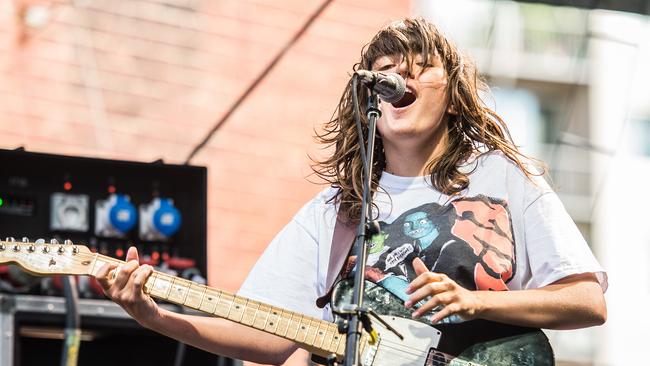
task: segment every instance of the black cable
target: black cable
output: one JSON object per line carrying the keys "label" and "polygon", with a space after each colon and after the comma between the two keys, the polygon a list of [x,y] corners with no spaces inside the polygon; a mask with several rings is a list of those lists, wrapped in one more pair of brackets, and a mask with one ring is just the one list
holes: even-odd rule
{"label": "black cable", "polygon": [[[174,366],[182,366],[184,361],[187,347],[187,345],[183,342],[178,341],[177,344],[176,352],[174,360]],[[177,312],[181,314],[185,313],[184,307],[181,305],[177,305]],[[221,358],[221,356],[218,357]]]}
{"label": "black cable", "polygon": [[78,295],[75,278],[68,276],[63,276],[62,280],[65,298],[66,313],[63,346],[60,366],[77,366],[81,334],[80,325],[80,315],[78,311]]}
{"label": "black cable", "polygon": [[261,82],[282,58],[286,53],[306,31],[311,25],[322,13],[333,0],[325,0],[303,25],[300,29],[287,43],[267,66],[231,106],[228,110],[215,124],[203,139],[191,152],[186,159],[185,164],[189,164],[193,157],[204,147],[214,134],[229,118],[237,109],[241,104]]}

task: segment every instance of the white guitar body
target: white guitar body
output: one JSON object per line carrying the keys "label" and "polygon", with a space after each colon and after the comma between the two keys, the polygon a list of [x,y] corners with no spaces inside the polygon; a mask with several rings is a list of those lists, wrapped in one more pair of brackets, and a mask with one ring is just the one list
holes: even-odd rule
{"label": "white guitar body", "polygon": [[[367,345],[362,349],[361,364],[365,366],[387,366],[391,365],[412,366],[423,366],[427,364],[427,358],[430,352],[434,354],[440,340],[441,332],[431,326],[413,320],[391,316],[381,316],[381,318],[403,336],[403,340],[398,337],[395,333],[388,329],[378,322],[374,322],[373,325],[379,334],[379,338],[376,345]],[[444,360],[444,356],[440,354],[441,360]]]}

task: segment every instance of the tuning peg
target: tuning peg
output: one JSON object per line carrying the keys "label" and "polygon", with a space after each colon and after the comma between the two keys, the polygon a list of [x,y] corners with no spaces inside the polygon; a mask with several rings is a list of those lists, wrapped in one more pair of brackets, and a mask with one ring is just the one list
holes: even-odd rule
{"label": "tuning peg", "polygon": [[50,244],[56,245],[54,244],[59,244],[57,240],[57,239],[54,238],[50,240]]}
{"label": "tuning peg", "polygon": [[65,252],[65,248],[64,245],[59,245],[58,250],[57,249],[58,254],[63,254]]}
{"label": "tuning peg", "polygon": [[73,244],[72,240],[66,239],[64,242],[65,245],[71,245],[72,247],[72,254],[78,254],[79,250],[77,246]]}
{"label": "tuning peg", "polygon": [[5,244],[3,243],[5,242],[0,242],[0,251],[4,251],[6,248]]}
{"label": "tuning peg", "polygon": [[15,238],[13,237],[6,237],[5,241],[8,242],[15,242]]}
{"label": "tuning peg", "polygon": [[35,251],[35,247],[34,244],[30,243],[27,247],[27,251],[31,253],[32,253]]}
{"label": "tuning peg", "polygon": [[42,250],[43,253],[49,253],[49,247],[45,245],[45,239],[40,238],[35,241],[36,246],[37,245],[43,245]]}
{"label": "tuning peg", "polygon": [[27,237],[23,237],[22,240],[23,243],[29,243],[29,238]]}

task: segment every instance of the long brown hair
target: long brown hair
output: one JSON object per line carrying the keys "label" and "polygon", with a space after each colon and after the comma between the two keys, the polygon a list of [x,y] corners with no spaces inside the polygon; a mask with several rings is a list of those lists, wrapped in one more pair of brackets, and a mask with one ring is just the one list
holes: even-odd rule
{"label": "long brown hair", "polygon": [[[526,158],[514,144],[504,121],[479,98],[479,91],[488,91],[487,86],[478,74],[475,64],[466,57],[431,23],[421,18],[408,18],[390,24],[379,31],[370,42],[362,49],[360,61],[353,66],[353,71],[364,69],[370,70],[375,60],[384,55],[403,55],[410,71],[413,55],[421,54],[423,64],[429,64],[429,58],[440,57],[448,78],[447,92],[449,103],[457,113],[447,117],[447,144],[439,158],[429,162],[426,169],[430,174],[433,187],[447,195],[455,195],[469,186],[469,175],[459,169],[473,154],[498,150],[514,162],[528,176],[535,174],[522,163]],[[322,132],[316,132],[316,141],[328,147],[334,147],[333,155],[316,162],[312,168],[318,176],[339,189],[334,199],[340,202],[342,208],[347,209],[349,218],[359,218],[362,190],[362,164],[358,134],[353,113],[352,86],[351,81],[346,87],[331,120],[324,125]],[[381,137],[377,134],[372,180],[372,193],[376,193],[380,176],[386,164]],[[368,96],[366,88],[358,85],[359,106],[364,106]],[[359,114],[363,125],[364,142],[368,136],[367,121],[363,112]]]}

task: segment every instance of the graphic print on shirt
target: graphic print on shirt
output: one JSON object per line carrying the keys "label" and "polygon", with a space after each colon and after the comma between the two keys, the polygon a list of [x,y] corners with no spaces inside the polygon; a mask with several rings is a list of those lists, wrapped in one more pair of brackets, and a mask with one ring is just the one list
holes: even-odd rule
{"label": "graphic print on shirt", "polygon": [[[507,284],[514,275],[515,265],[515,246],[510,215],[506,201],[481,195],[473,197],[461,197],[444,206],[434,203],[427,203],[404,212],[392,223],[380,222],[381,232],[372,237],[365,269],[365,278],[382,286],[403,300],[408,298],[405,292],[406,287],[416,276],[412,263],[414,258],[419,257],[431,271],[445,274],[462,286],[471,290],[507,290]],[[356,257],[352,256],[348,259],[343,273],[344,277],[350,274],[356,263]]]}

